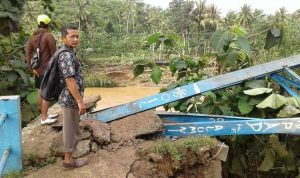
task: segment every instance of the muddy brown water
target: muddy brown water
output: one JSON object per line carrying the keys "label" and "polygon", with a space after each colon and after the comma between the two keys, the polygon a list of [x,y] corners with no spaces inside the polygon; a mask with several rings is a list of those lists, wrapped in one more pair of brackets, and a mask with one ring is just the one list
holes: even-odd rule
{"label": "muddy brown water", "polygon": [[[101,100],[97,102],[96,109],[95,107],[94,111],[100,110],[114,106],[137,100],[145,97],[157,94],[159,91],[160,87],[153,87],[133,86],[128,87],[105,88],[86,88],[85,91],[85,96],[97,95],[101,95]],[[157,108],[160,110],[163,108]]]}

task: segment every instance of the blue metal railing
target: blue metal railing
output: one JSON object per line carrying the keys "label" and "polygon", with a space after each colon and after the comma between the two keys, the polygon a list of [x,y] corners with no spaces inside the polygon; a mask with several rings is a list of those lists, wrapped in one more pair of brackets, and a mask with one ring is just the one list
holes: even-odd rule
{"label": "blue metal railing", "polygon": [[[91,115],[95,115],[98,120],[105,122],[110,122],[117,119],[151,109],[182,99],[187,98],[204,93],[205,92],[219,89],[224,88],[238,84],[248,80],[284,71],[290,73],[293,78],[300,79],[296,74],[287,67],[294,68],[300,66],[300,55],[290,57],[247,68],[224,74],[203,80],[199,81],[195,83],[176,88],[172,90],[168,91],[144,98],[128,103],[113,107],[98,111],[94,111]],[[295,96],[297,93],[290,90]],[[283,83],[284,87],[289,87]]]}
{"label": "blue metal railing", "polygon": [[4,171],[5,166],[6,166],[7,161],[11,152],[11,148],[9,147],[8,149],[4,150],[3,154],[0,161],[0,177],[1,177]]}
{"label": "blue metal railing", "polygon": [[22,170],[22,155],[21,132],[21,119],[20,100],[20,96],[0,96],[0,177],[1,177],[10,171],[18,171]]}
{"label": "blue metal railing", "polygon": [[163,134],[167,136],[181,136],[204,135],[218,136],[225,135],[238,135],[261,134],[280,133],[287,134],[300,135],[300,118],[280,118],[267,119],[255,118],[241,117],[212,115],[198,114],[169,113],[167,112],[157,112],[157,114],[163,121],[165,130]]}

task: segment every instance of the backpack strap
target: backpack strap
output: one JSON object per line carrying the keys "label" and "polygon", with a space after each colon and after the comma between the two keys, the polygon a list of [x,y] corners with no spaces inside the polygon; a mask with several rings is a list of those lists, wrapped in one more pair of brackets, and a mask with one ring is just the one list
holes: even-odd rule
{"label": "backpack strap", "polygon": [[71,55],[74,55],[74,51],[72,49],[71,51],[69,47],[68,49],[68,47],[64,45],[65,46],[60,47],[56,52],[57,55],[57,59],[61,53],[64,52],[69,52],[73,54]]}
{"label": "backpack strap", "polygon": [[66,51],[72,52],[70,50],[70,49],[65,46],[63,46],[57,50],[58,56],[61,52]]}
{"label": "backpack strap", "polygon": [[58,49],[50,59],[50,60],[48,64],[48,67],[50,62],[50,66],[51,66],[53,62],[55,66],[56,64],[57,66],[59,56],[62,52],[66,51],[71,52],[70,49],[65,46],[62,46],[62,47]]}
{"label": "backpack strap", "polygon": [[42,37],[45,32],[42,32],[39,38],[39,39],[38,43],[37,48],[40,48],[40,42]]}
{"label": "backpack strap", "polygon": [[40,35],[38,43],[36,50],[37,52],[38,58],[39,60],[40,52],[40,42],[42,37],[45,32],[42,32]]}

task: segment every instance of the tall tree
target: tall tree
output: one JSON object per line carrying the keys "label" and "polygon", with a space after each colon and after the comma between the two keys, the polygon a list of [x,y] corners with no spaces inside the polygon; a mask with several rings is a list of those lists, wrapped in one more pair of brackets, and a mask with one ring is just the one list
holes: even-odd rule
{"label": "tall tree", "polygon": [[[180,0],[173,0],[169,5],[168,13],[169,21],[170,22],[169,27],[182,36],[184,44],[184,47],[189,49],[189,40],[190,32],[192,24],[191,17],[191,13],[193,8],[194,2],[192,1],[186,0],[188,1]],[[182,52],[184,55],[185,51],[184,48]]]}
{"label": "tall tree", "polygon": [[286,20],[287,16],[287,10],[283,7],[281,8],[277,11],[276,10],[275,16],[275,20],[278,22],[282,22]]}
{"label": "tall tree", "polygon": [[83,30],[87,35],[88,31],[87,29],[88,27],[88,18],[90,14],[89,9],[90,9],[92,5],[91,2],[93,1],[83,0],[70,0],[72,6],[75,11],[75,18],[78,24],[78,26],[79,30]]}
{"label": "tall tree", "polygon": [[221,19],[220,20],[219,12],[216,6],[215,5],[211,5],[207,7],[206,12],[206,17],[204,19],[204,23],[206,31],[215,31],[221,23],[223,23]]}
{"label": "tall tree", "polygon": [[238,15],[237,13],[233,11],[229,11],[226,15],[224,21],[226,23],[224,24],[228,26],[232,26],[238,24]]}
{"label": "tall tree", "polygon": [[164,29],[165,31],[167,27],[165,26],[167,25],[164,17],[165,15],[164,11],[160,8],[159,8],[152,7],[148,8],[148,11],[146,19],[147,20],[148,32],[151,33],[159,32],[163,33]]}
{"label": "tall tree", "polygon": [[197,24],[197,42],[196,55],[198,55],[200,50],[201,37],[202,33],[201,32],[205,25],[203,21],[205,17],[206,9],[206,0],[198,0],[200,1],[195,1],[196,3],[196,7],[193,11],[192,13],[194,16],[194,20]]}
{"label": "tall tree", "polygon": [[209,5],[206,10],[205,18],[203,19],[204,25],[204,40],[203,53],[207,53],[207,47],[211,45],[208,45],[210,42],[211,37],[213,32],[217,30],[218,26],[223,23],[221,19],[220,18],[218,10],[216,6],[214,5]]}
{"label": "tall tree", "polygon": [[246,28],[248,27],[248,26],[251,22],[252,18],[252,14],[250,6],[246,4],[244,4],[241,8],[240,12],[239,13],[239,21],[240,25],[241,25]]}
{"label": "tall tree", "polygon": [[292,15],[293,20],[298,21],[296,22],[300,22],[300,9],[299,9],[295,11]]}

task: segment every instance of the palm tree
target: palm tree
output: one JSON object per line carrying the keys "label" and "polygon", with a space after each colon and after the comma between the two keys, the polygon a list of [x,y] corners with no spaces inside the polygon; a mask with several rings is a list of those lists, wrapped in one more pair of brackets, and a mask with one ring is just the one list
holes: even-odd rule
{"label": "palm tree", "polygon": [[[127,35],[130,31],[134,32],[135,25],[136,11],[136,0],[126,0],[125,3],[125,9],[124,9],[126,21],[126,31]],[[131,27],[133,28],[130,28]]]}
{"label": "palm tree", "polygon": [[87,7],[91,5],[88,0],[74,0],[72,2],[75,8],[75,18],[76,18],[78,22],[78,26],[79,30],[80,30],[87,31],[83,29],[86,29],[87,25],[88,17],[90,14],[90,13]]}
{"label": "palm tree", "polygon": [[253,14],[252,16],[254,21],[257,22],[262,21],[265,17],[266,16],[263,11],[264,10],[258,9],[254,9]]}
{"label": "palm tree", "polygon": [[197,33],[198,31],[197,37],[197,41],[198,45],[196,51],[196,55],[198,55],[200,48],[199,50],[200,46],[200,39],[201,33],[200,33],[203,26],[204,28],[204,25],[203,20],[205,19],[206,7],[206,0],[198,0],[200,1],[195,1],[196,3],[196,7],[193,11],[192,13],[194,17],[193,20],[194,18],[194,20],[197,24]]}
{"label": "palm tree", "polygon": [[238,22],[238,14],[234,12],[236,11],[229,11],[226,16],[225,19],[225,24],[228,26],[232,26],[237,24]]}
{"label": "palm tree", "polygon": [[149,30],[150,33],[159,32],[163,33],[162,32],[166,23],[164,22],[163,13],[162,9],[153,7],[155,8],[150,8],[147,14],[147,18],[146,16],[147,22],[145,23],[147,23]]}
{"label": "palm tree", "polygon": [[219,13],[220,13],[215,5],[211,5],[207,7],[206,12],[206,16],[205,16],[206,18],[202,20],[205,22],[205,29],[208,31],[215,31],[222,22],[220,18]]}
{"label": "palm tree", "polygon": [[260,34],[264,34],[264,31],[269,28],[270,28],[270,21],[267,21],[266,16],[266,14],[264,14],[263,10],[259,9],[254,9],[253,13],[252,14],[252,22],[248,28],[247,31],[250,33],[248,34],[253,34],[250,36],[255,36]]}
{"label": "palm tree", "polygon": [[299,9],[292,14],[292,19],[296,21],[296,22],[300,22],[300,9]]}
{"label": "palm tree", "polygon": [[211,5],[207,7],[205,17],[203,20],[205,37],[204,41],[203,52],[206,53],[207,49],[207,47],[211,45],[209,45],[212,34],[217,29],[219,25],[223,23],[219,15],[219,12],[216,6],[215,5]]}
{"label": "palm tree", "polygon": [[240,25],[241,25],[246,28],[251,23],[252,17],[251,9],[249,5],[245,4],[241,7],[241,11],[239,13],[239,21]]}
{"label": "palm tree", "polygon": [[275,16],[276,22],[282,22],[286,20],[287,16],[287,9],[286,11],[285,7],[280,8],[277,12],[276,10]]}

